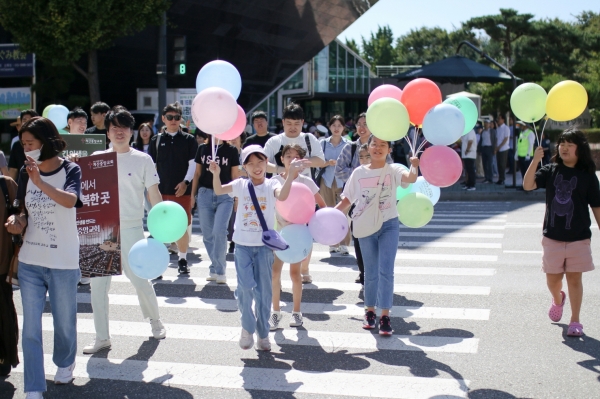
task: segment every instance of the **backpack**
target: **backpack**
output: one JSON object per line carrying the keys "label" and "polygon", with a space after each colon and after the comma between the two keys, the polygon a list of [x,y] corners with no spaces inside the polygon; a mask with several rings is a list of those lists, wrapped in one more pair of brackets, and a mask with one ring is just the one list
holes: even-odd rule
{"label": "backpack", "polygon": [[[279,151],[279,152],[274,155],[275,161],[278,166],[284,166],[282,162],[281,161],[281,154],[284,146],[282,145],[281,144]],[[308,158],[312,157],[311,156],[312,148],[311,146],[309,137],[307,133],[304,133],[304,137],[308,152]]]}

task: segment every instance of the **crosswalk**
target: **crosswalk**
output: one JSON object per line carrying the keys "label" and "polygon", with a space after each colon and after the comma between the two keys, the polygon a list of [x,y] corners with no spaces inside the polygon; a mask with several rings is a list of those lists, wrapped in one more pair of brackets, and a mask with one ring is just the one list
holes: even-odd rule
{"label": "crosswalk", "polygon": [[[453,369],[452,359],[459,358],[461,362],[478,353],[482,344],[478,331],[492,316],[489,298],[499,256],[505,252],[502,245],[509,204],[498,203],[490,213],[485,206],[455,202],[436,204],[434,220],[424,230],[401,227],[395,266],[394,305],[391,311],[394,334],[390,339],[361,329],[363,309],[361,286],[354,282],[358,272],[354,256],[329,255],[325,246],[315,244],[310,266],[313,283],[304,285],[302,309],[305,323],[301,328],[286,327],[292,309],[291,282],[286,264],[282,276],[282,307],[284,328],[271,333],[272,352],[267,354],[241,350],[237,343],[240,331],[239,316],[233,292],[237,284],[233,257],[228,254],[226,286],[206,281],[209,263],[198,230],[198,220],[194,219],[190,277],[182,277],[177,274],[175,256],[162,280],[154,280],[161,316],[167,329],[167,337],[147,359],[136,356],[136,348],[151,340],[149,324],[142,320],[135,291],[125,276],[113,277],[110,293],[112,350],[103,356],[84,356],[79,348],[75,373],[77,379],[109,380],[116,383],[140,382],[191,389],[201,398],[203,390],[219,388],[222,396],[251,397],[256,390],[275,397],[292,397],[288,394],[312,394],[316,397],[455,398],[466,397],[471,383],[469,376]],[[95,333],[90,311],[90,288],[81,287],[77,296],[80,312],[77,328],[80,340],[91,341]],[[50,379],[56,369],[52,361],[52,319],[48,311],[42,319],[45,343],[45,370]],[[160,350],[161,345],[185,354],[177,357]],[[218,350],[221,356],[209,356],[205,351]],[[20,304],[19,292],[15,290],[15,303]],[[22,363],[15,372],[22,373]]]}

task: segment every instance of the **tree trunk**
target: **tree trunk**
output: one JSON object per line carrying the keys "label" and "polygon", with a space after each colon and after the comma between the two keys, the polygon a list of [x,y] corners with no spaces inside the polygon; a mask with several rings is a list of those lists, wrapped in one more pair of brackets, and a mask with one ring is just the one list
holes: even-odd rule
{"label": "tree trunk", "polygon": [[90,101],[92,105],[97,102],[101,100],[100,96],[100,92],[98,71],[98,67],[97,50],[90,50],[88,54],[88,67],[87,78],[89,87]]}

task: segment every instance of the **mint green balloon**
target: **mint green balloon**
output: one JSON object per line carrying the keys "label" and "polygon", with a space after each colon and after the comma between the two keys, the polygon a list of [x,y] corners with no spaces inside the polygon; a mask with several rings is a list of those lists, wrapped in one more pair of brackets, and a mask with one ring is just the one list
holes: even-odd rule
{"label": "mint green balloon", "polygon": [[464,131],[463,131],[462,135],[464,135],[471,131],[475,126],[477,122],[478,118],[478,112],[477,107],[473,101],[469,98],[465,96],[454,96],[445,100],[443,103],[448,104],[454,105],[460,110],[464,117],[465,121]]}
{"label": "mint green balloon", "polygon": [[43,111],[42,114],[43,117],[48,118],[48,114],[51,109],[56,106],[55,104],[51,104],[47,106],[46,106]]}
{"label": "mint green balloon", "polygon": [[426,195],[419,193],[410,193],[406,195],[398,202],[397,207],[400,222],[406,226],[412,228],[417,228],[422,227],[428,223],[433,218],[434,207],[430,199]]}
{"label": "mint green balloon", "polygon": [[545,116],[546,112],[546,100],[548,95],[542,87],[534,83],[524,83],[517,87],[513,92],[511,96],[510,103],[512,111],[518,118],[525,122],[537,122]]}
{"label": "mint green balloon", "polygon": [[185,235],[188,225],[188,218],[186,212],[182,206],[172,201],[163,201],[153,207],[148,215],[147,222],[148,229],[153,238],[161,242],[166,243],[175,242]]}
{"label": "mint green balloon", "polygon": [[393,98],[380,98],[372,103],[368,108],[366,115],[366,119],[368,127],[372,134],[381,140],[390,141],[396,141],[406,136],[410,125],[408,112],[405,106],[399,101]]}
{"label": "mint green balloon", "polygon": [[[397,188],[396,195],[396,201],[400,200],[402,198],[411,192],[412,187],[412,183],[410,183],[407,188],[403,188],[402,186],[398,186]],[[396,165],[406,171],[409,171],[409,168],[402,164],[398,163],[397,163],[393,165]]]}

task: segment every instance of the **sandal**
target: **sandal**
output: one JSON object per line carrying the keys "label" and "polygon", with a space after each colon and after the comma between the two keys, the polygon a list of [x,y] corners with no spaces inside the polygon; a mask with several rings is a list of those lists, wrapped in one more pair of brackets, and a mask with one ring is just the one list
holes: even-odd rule
{"label": "sandal", "polygon": [[302,274],[302,283],[305,284],[312,283],[312,278],[310,274]]}
{"label": "sandal", "polygon": [[567,332],[567,336],[569,336],[578,337],[583,336],[583,327],[581,323],[575,322],[571,322],[569,325]]}
{"label": "sandal", "polygon": [[565,304],[566,297],[565,293],[561,290],[562,302],[560,305],[555,304],[553,298],[552,300],[552,304],[549,310],[548,315],[550,319],[554,322],[559,322],[562,317],[564,304]]}

